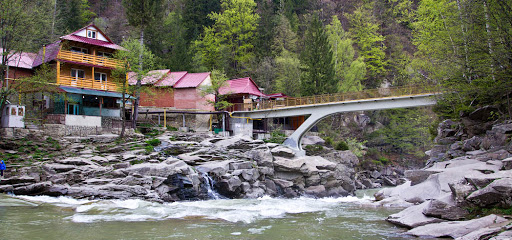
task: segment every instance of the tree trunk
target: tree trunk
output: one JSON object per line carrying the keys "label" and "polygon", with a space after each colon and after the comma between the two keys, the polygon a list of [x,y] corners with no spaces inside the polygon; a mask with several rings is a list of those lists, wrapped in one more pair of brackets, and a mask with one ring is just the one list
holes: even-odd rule
{"label": "tree trunk", "polygon": [[473,81],[471,79],[470,73],[469,60],[468,40],[467,39],[467,30],[465,26],[464,21],[461,3],[460,4],[460,0],[456,0],[459,13],[459,17],[461,22],[461,27],[463,39],[464,48],[465,52],[465,62],[464,64],[466,71],[464,75],[466,76],[464,76],[469,82]]}
{"label": "tree trunk", "polygon": [[490,28],[489,17],[487,2],[488,1],[484,0],[483,3],[485,17],[486,25],[486,30],[488,38],[487,39],[489,55],[491,62],[490,69],[491,67],[491,74],[493,81],[496,81],[495,76],[494,59],[493,54],[493,50],[491,34]]}
{"label": "tree trunk", "polygon": [[143,67],[143,54],[144,34],[144,28],[141,27],[140,35],[140,39],[139,60],[139,68],[138,66],[139,73],[137,74],[136,93],[136,97],[134,105],[134,109],[132,121],[132,126],[135,130],[138,117],[138,110],[140,99],[140,91],[141,85],[142,75],[141,75]]}
{"label": "tree trunk", "polygon": [[122,90],[122,112],[121,110],[122,116],[122,124],[120,136],[121,139],[124,138],[125,132],[125,127],[126,113],[125,115],[126,107],[126,101],[125,97],[126,89],[126,81],[123,81]]}

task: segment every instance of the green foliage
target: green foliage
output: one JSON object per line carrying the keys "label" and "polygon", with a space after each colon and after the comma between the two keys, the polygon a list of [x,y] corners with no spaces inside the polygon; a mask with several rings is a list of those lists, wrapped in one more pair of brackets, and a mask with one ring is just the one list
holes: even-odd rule
{"label": "green foliage", "polygon": [[377,77],[385,72],[386,61],[385,58],[385,52],[386,46],[382,44],[385,39],[385,37],[380,34],[380,27],[375,17],[372,13],[372,3],[365,3],[359,7],[351,14],[345,14],[349,21],[351,27],[350,32],[352,37],[355,41],[359,49],[359,55],[365,60],[367,72],[372,81],[367,83],[367,87],[374,87],[379,85],[381,80]]}
{"label": "green foliage", "polygon": [[[131,159],[130,164],[133,165],[144,163],[144,160],[140,159],[136,159],[138,160],[132,160]],[[150,152],[153,150],[149,151]]]}
{"label": "green foliage", "polygon": [[415,154],[419,157],[424,155],[422,150],[431,147],[429,128],[430,124],[433,120],[426,109],[395,109],[391,110],[379,111],[381,122],[383,123],[384,127],[368,135],[370,146],[381,146],[383,145],[390,146],[390,151],[397,153]]}
{"label": "green foliage", "polygon": [[326,144],[330,146],[334,146],[334,142],[332,138],[328,136],[324,138],[323,138]]}
{"label": "green foliage", "polygon": [[308,155],[317,155],[321,153],[324,149],[323,146],[319,145],[307,145],[306,147],[305,145],[305,150]]}
{"label": "green foliage", "polygon": [[186,38],[187,30],[184,26],[183,21],[183,16],[177,11],[172,11],[164,17],[162,22],[158,24],[150,24],[146,30],[146,35],[149,40],[147,45],[150,51],[154,53],[158,59],[159,68],[169,69],[172,71],[188,71],[192,70],[191,63],[192,57],[189,51],[189,47]]}
{"label": "green foliage", "polygon": [[342,141],[338,141],[335,146],[335,150],[338,150],[345,151],[350,149],[348,144],[345,141],[341,140]]}
{"label": "green foliage", "polygon": [[316,13],[314,15],[307,29],[304,39],[304,50],[301,55],[300,58],[303,68],[303,76],[301,79],[301,92],[303,96],[317,95],[327,93],[332,93],[337,91],[337,82],[334,76],[334,66],[332,60],[333,55],[323,26]]}
{"label": "green foliage", "polygon": [[97,15],[91,11],[90,6],[88,0],[63,0],[61,1],[57,1],[57,6],[58,16],[60,20],[57,26],[59,30],[64,32],[75,31],[83,27],[93,19]]}
{"label": "green foliage", "polygon": [[148,154],[154,151],[154,146],[150,145],[146,145],[144,148],[146,153]]}
{"label": "green foliage", "polygon": [[268,143],[275,143],[282,144],[286,139],[286,135],[279,130],[273,130],[271,133],[271,137],[268,139],[263,140]]}
{"label": "green foliage", "polygon": [[[259,15],[254,12],[256,4],[253,0],[221,0],[222,13],[212,13],[207,16],[216,22],[212,27],[205,27],[202,38],[194,43],[196,51],[196,57],[200,63],[210,69],[216,68],[223,69],[233,76],[242,73],[243,71],[254,58],[254,53],[253,51],[255,38],[254,34],[258,23]],[[221,62],[225,62],[229,68],[223,66]]]}
{"label": "green foliage", "polygon": [[168,131],[178,131],[178,128],[172,126],[168,126],[166,127]]}
{"label": "green foliage", "polygon": [[297,54],[293,53],[286,50],[283,50],[280,55],[276,59],[276,84],[275,88],[277,92],[281,92],[288,96],[295,97],[300,96],[301,87],[300,83],[301,79],[301,63]]}
{"label": "green foliage", "polygon": [[160,19],[163,12],[162,3],[163,5],[163,0],[123,0],[122,3],[124,7],[127,18],[129,24],[135,27],[141,28],[142,30],[155,21]]}
{"label": "green foliage", "polygon": [[367,142],[367,140],[360,142],[355,138],[347,138],[346,141],[347,146],[348,144],[348,149],[358,157],[362,157],[366,152],[365,149],[366,149],[365,145]]}
{"label": "green foliage", "polygon": [[339,81],[338,92],[354,92],[361,91],[363,87],[361,83],[366,74],[366,65],[361,57],[355,59],[355,52],[352,41],[342,27],[340,22],[336,15],[332,17],[332,23],[326,27],[329,40],[333,54],[334,67],[336,80]]}
{"label": "green foliage", "polygon": [[161,144],[161,141],[158,139],[153,139],[145,141],[146,143],[147,144],[151,146],[157,146]]}
{"label": "green foliage", "polygon": [[184,0],[183,23],[187,33],[186,38],[187,42],[191,42],[197,39],[200,35],[204,27],[210,27],[214,24],[214,20],[213,20],[207,16],[212,12],[218,12],[221,10],[220,1],[202,0]]}
{"label": "green foliage", "polygon": [[[221,94],[220,91],[223,88],[227,87],[227,81],[228,79],[224,73],[225,72],[215,69],[211,73],[211,85],[205,85],[200,89],[200,93],[206,100],[210,104],[216,109],[214,110],[221,111],[233,105],[226,100],[227,94]],[[213,100],[208,97],[213,95]]]}

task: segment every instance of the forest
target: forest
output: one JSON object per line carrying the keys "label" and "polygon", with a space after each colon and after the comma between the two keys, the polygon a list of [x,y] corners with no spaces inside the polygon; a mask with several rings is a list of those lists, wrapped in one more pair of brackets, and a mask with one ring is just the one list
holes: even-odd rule
{"label": "forest", "polygon": [[[281,92],[289,96],[304,96],[328,93],[357,91],[383,86],[422,85],[441,86],[448,92],[434,109],[441,118],[457,118],[483,105],[495,105],[500,109],[499,117],[511,118],[510,102],[512,67],[512,0],[266,0],[2,0],[0,17],[1,47],[7,50],[32,51],[90,23],[100,27],[114,42],[121,44],[136,40],[144,45],[155,59],[153,66],[146,67],[194,72],[218,70],[233,78],[250,76],[267,94]],[[412,114],[423,126],[431,121],[424,118],[423,110],[412,110],[404,115]],[[414,127],[419,122],[405,119],[401,121]],[[392,111],[382,118],[392,121],[395,116]]]}

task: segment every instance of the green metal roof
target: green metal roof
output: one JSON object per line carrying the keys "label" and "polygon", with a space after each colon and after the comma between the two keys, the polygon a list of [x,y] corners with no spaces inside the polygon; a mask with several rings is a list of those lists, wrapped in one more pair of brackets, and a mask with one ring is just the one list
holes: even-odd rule
{"label": "green metal roof", "polygon": [[[122,93],[105,91],[96,90],[79,88],[64,86],[60,86],[60,88],[66,92],[71,93],[87,95],[98,96],[108,97],[117,98],[122,98]],[[125,98],[130,99],[136,99],[135,98],[127,94],[125,94]]]}

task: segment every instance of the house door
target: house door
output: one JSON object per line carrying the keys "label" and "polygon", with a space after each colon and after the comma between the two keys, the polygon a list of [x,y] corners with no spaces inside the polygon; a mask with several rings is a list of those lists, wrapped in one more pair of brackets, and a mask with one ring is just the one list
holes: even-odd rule
{"label": "house door", "polygon": [[101,89],[103,90],[107,90],[107,75],[104,73],[95,72],[94,75],[96,83],[99,83]]}
{"label": "house door", "polygon": [[84,80],[85,76],[85,74],[84,70],[76,69],[71,69],[71,79],[72,77],[71,84],[73,86],[77,86],[78,81],[80,80]]}
{"label": "house door", "polygon": [[68,114],[73,115],[79,115],[79,105],[77,104],[68,104]]}

